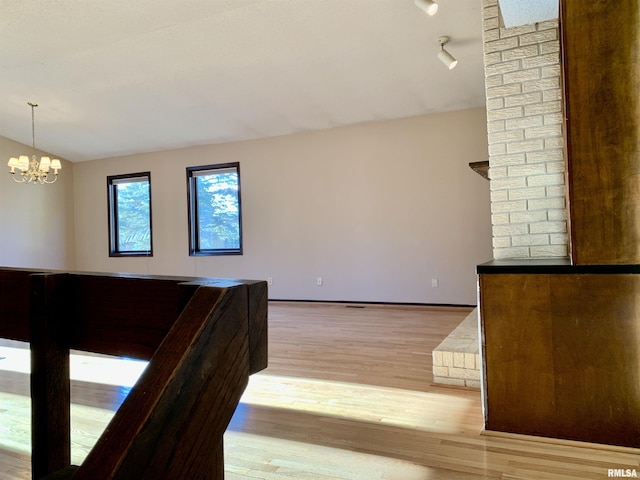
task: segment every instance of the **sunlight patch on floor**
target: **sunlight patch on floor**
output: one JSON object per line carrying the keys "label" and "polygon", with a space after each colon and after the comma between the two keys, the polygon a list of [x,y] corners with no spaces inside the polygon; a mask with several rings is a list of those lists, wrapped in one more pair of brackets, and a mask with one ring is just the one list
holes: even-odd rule
{"label": "sunlight patch on floor", "polygon": [[443,433],[451,433],[460,431],[460,422],[472,404],[471,400],[445,394],[368,386],[359,384],[270,375],[260,373],[250,377],[248,386],[242,398],[243,403],[268,407],[293,410],[322,415],[338,417],[393,426]]}
{"label": "sunlight patch on floor", "polygon": [[435,480],[434,472],[429,468],[406,461],[369,454],[282,439],[232,431],[227,431],[224,437],[226,459],[233,457],[233,461],[226,461],[225,480],[270,479],[277,474],[278,478],[305,478],[317,480],[366,480],[383,479],[422,480]]}
{"label": "sunlight patch on floor", "polygon": [[[73,380],[119,386],[130,387],[134,385],[145,368],[148,362],[130,359],[97,355],[87,355],[73,351],[70,356],[70,378]],[[27,344],[26,348],[0,346],[0,357],[4,357],[0,362],[0,370],[30,374],[30,351]]]}

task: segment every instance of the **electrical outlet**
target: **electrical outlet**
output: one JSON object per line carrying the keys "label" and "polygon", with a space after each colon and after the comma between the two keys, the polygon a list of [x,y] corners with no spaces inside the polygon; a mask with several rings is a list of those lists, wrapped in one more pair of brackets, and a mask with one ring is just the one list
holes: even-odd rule
{"label": "electrical outlet", "polygon": [[318,286],[322,286],[323,284],[323,278],[321,277],[317,277],[316,280],[316,285]]}
{"label": "electrical outlet", "polygon": [[269,286],[273,285],[273,277],[269,276],[267,279],[267,282]]}
{"label": "electrical outlet", "polygon": [[432,288],[438,288],[439,286],[439,282],[438,278],[432,278],[431,280],[431,284]]}

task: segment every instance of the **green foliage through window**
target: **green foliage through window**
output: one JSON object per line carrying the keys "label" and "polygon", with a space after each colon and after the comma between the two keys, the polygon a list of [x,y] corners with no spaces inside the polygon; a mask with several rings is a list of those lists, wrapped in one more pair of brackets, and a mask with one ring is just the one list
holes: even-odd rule
{"label": "green foliage through window", "polygon": [[151,201],[150,172],[113,176],[108,177],[109,207],[110,256],[144,255],[149,257],[152,253],[151,220]]}
{"label": "green foliage through window", "polygon": [[203,167],[191,167],[187,169],[189,205],[190,255],[201,255],[242,254],[242,248],[240,194],[240,183],[239,164],[212,165]]}

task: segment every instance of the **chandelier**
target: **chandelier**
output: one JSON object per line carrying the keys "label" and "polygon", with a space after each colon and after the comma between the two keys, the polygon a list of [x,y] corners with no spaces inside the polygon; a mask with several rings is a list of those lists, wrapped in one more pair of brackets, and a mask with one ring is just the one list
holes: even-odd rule
{"label": "chandelier", "polygon": [[[34,152],[30,159],[28,155],[20,155],[19,158],[14,157],[10,158],[8,162],[9,172],[16,183],[50,184],[55,182],[62,167],[59,159],[52,159],[48,156],[44,156],[38,161],[35,151],[35,132],[34,109],[38,104],[29,101],[28,104],[31,108],[32,118],[32,146]],[[19,176],[14,175],[18,169]]]}

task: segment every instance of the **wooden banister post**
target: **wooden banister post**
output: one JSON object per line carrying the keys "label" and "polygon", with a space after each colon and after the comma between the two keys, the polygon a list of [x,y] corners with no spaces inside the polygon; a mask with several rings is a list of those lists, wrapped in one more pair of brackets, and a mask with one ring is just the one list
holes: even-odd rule
{"label": "wooden banister post", "polygon": [[35,274],[30,279],[30,321],[32,424],[32,475],[34,479],[40,478],[70,465],[70,388],[68,334],[64,309],[66,291],[64,287],[68,276],[64,274]]}

